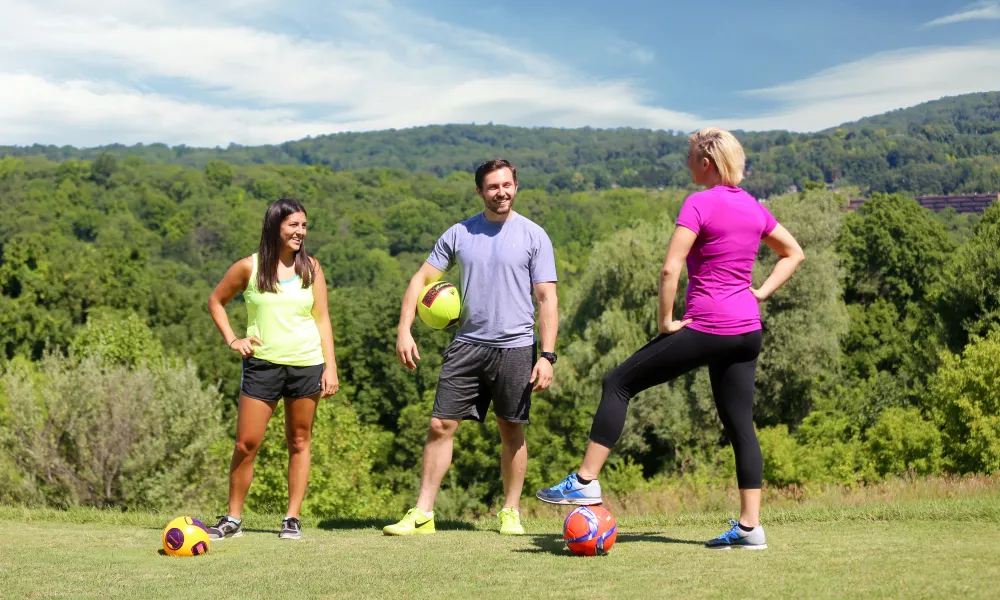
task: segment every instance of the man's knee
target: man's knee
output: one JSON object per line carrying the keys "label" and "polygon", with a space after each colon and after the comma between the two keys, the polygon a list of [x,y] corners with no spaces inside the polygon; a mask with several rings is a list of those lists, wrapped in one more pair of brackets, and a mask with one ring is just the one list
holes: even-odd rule
{"label": "man's knee", "polygon": [[448,419],[441,419],[436,417],[432,417],[430,423],[428,434],[428,441],[436,441],[453,437],[459,425],[459,421]]}
{"label": "man's knee", "polygon": [[524,429],[522,423],[515,423],[498,417],[497,422],[501,438],[504,444],[519,446],[524,443]]}

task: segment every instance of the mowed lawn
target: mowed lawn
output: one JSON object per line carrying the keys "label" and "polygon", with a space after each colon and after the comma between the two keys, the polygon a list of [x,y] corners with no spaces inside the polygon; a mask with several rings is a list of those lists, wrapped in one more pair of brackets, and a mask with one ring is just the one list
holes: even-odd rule
{"label": "mowed lawn", "polygon": [[384,538],[378,528],[383,521],[307,523],[300,541],[277,540],[278,516],[248,516],[243,538],[214,543],[207,555],[190,558],[167,557],[161,553],[160,534],[169,516],[95,511],[55,511],[0,507],[0,596],[7,598],[496,598],[501,599],[544,598],[1000,598],[1000,493],[975,498],[916,501],[834,509],[805,508],[771,511],[765,524],[770,548],[764,551],[709,551],[700,543],[725,529],[725,514],[620,518],[618,542],[607,557],[573,557],[562,545],[560,520],[548,519],[527,520],[528,536],[502,537],[492,530],[493,520],[441,523],[436,535],[410,538]]}

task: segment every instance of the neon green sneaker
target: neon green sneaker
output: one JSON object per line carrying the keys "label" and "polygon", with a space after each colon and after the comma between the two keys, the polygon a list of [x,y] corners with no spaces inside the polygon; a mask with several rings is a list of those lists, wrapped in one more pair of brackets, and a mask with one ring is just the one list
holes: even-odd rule
{"label": "neon green sneaker", "polygon": [[383,529],[384,535],[392,536],[423,535],[431,534],[435,533],[435,527],[432,513],[428,515],[418,508],[415,507],[410,509],[402,519],[398,523],[386,526]]}
{"label": "neon green sneaker", "polygon": [[500,521],[500,534],[505,535],[521,535],[525,533],[523,527],[520,522],[520,517],[519,512],[511,508],[503,508],[498,514]]}

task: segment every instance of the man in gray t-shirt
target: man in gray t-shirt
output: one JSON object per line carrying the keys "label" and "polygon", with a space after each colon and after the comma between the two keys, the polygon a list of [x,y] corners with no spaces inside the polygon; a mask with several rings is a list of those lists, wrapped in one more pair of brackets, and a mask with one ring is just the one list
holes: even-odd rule
{"label": "man in gray t-shirt", "polygon": [[518,213],[511,213],[506,221],[496,222],[488,220],[484,212],[451,227],[439,239],[426,262],[439,271],[446,271],[456,264],[460,265],[459,286],[463,305],[459,320],[459,328],[455,341],[503,349],[534,345],[534,305],[531,297],[533,285],[557,281],[553,249],[543,229]]}
{"label": "man in gray t-shirt", "polygon": [[[427,441],[424,449],[421,485],[417,503],[400,522],[383,528],[386,535],[406,535],[434,533],[433,505],[442,480],[451,462],[454,434],[463,419],[483,421],[492,400],[502,440],[501,468],[506,502],[499,515],[501,534],[523,534],[517,509],[528,462],[523,427],[528,421],[531,392],[547,388],[552,381],[558,320],[555,261],[551,243],[543,229],[512,209],[517,190],[516,169],[506,160],[498,159],[482,164],[476,172],[476,188],[484,203],[484,212],[449,228],[439,239],[429,257],[412,278],[403,299],[397,339],[397,358],[408,368],[415,369],[420,356],[410,331],[420,290],[457,264],[460,270],[459,279],[462,307],[456,339],[445,349]],[[536,357],[533,293],[538,302],[541,358]]]}

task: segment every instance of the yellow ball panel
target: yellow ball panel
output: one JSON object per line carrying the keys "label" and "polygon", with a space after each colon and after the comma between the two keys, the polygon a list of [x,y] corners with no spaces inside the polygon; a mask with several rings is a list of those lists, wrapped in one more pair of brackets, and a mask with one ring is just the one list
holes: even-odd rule
{"label": "yellow ball panel", "polygon": [[210,545],[210,538],[206,526],[201,522],[193,517],[183,516],[172,520],[165,528],[162,535],[162,542],[164,550],[168,555],[177,556],[194,556],[207,553]]}

